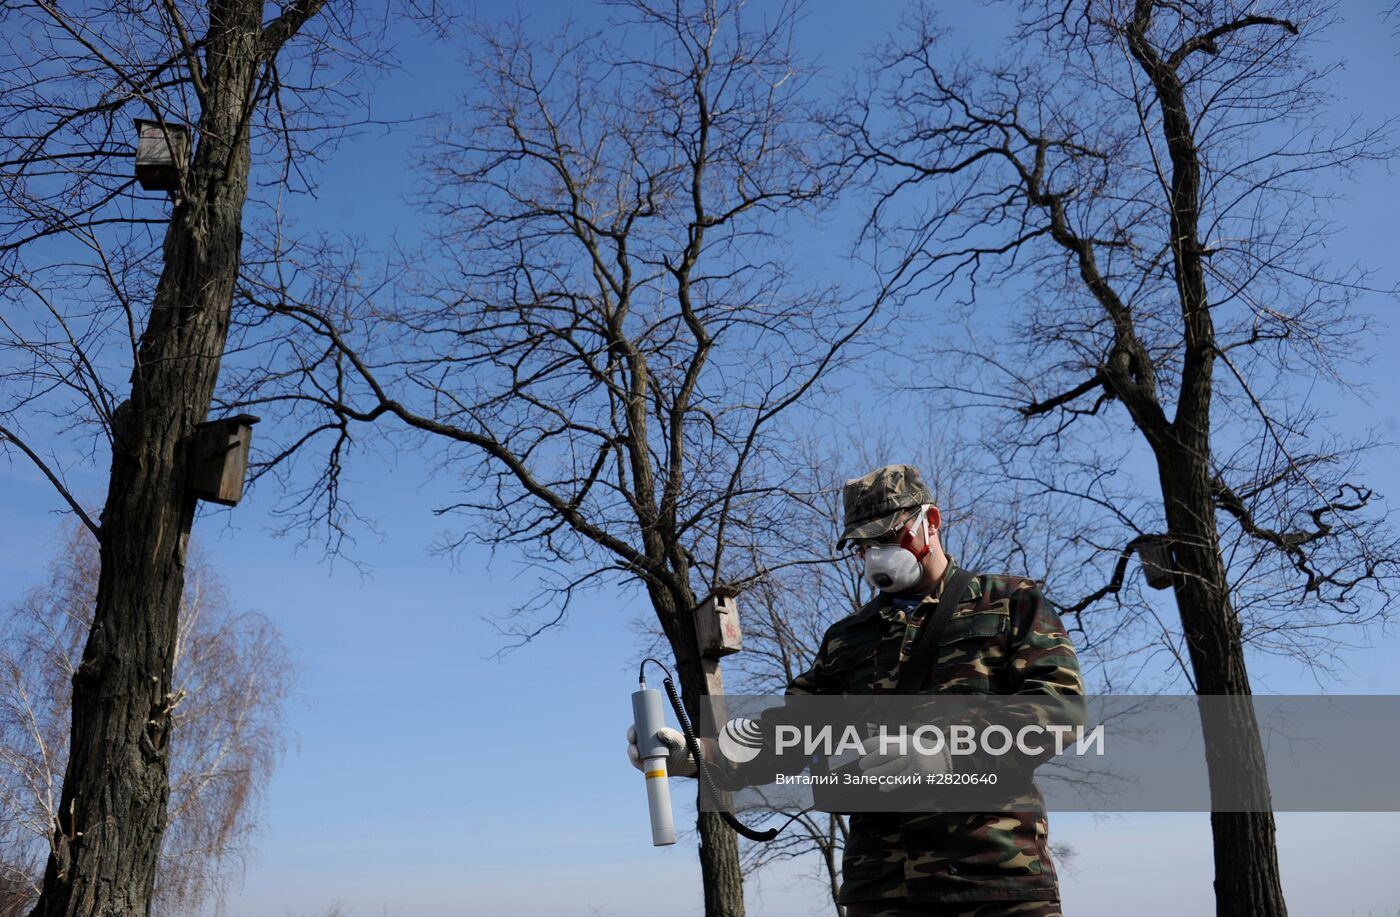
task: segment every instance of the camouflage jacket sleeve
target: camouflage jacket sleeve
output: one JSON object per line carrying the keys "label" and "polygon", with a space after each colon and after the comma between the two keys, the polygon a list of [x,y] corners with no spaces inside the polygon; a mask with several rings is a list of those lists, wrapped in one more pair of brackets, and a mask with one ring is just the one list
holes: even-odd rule
{"label": "camouflage jacket sleeve", "polygon": [[1011,594],[1012,623],[1009,674],[1010,684],[1015,694],[1042,694],[1083,697],[1084,685],[1077,657],[1064,625],[1037,585],[1024,579]]}
{"label": "camouflage jacket sleeve", "polygon": [[[993,710],[976,725],[979,730],[993,724],[1004,726],[1014,736],[1024,727],[1033,725],[1074,728],[1085,724],[1084,685],[1077,656],[1062,621],[1033,580],[989,577],[986,589],[1004,591],[1010,605],[1011,623],[1003,693],[1025,701],[996,701]],[[1041,743],[1042,751],[1032,754],[1016,753],[1004,756],[998,761],[989,761],[980,756],[966,756],[957,766],[958,771],[975,772],[1013,768],[1028,776],[1030,771],[1054,755],[1054,744]]]}

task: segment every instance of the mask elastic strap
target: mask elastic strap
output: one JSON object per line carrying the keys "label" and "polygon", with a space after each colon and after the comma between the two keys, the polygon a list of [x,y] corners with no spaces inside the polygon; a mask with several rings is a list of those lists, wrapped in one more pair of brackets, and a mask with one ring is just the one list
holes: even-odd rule
{"label": "mask elastic strap", "polygon": [[927,511],[931,505],[926,504],[919,506],[920,524],[922,525],[925,544],[921,552],[913,552],[916,558],[921,561],[931,552],[931,544],[929,538],[929,529]]}

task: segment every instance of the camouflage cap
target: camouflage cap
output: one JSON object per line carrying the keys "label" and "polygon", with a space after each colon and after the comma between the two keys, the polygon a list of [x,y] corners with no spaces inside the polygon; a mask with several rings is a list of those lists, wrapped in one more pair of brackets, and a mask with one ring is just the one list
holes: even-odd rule
{"label": "camouflage cap", "polygon": [[844,516],[844,529],[836,547],[841,551],[849,540],[879,537],[892,529],[900,514],[934,502],[931,492],[924,483],[918,470],[908,464],[895,464],[881,467],[859,478],[846,481],[843,490]]}

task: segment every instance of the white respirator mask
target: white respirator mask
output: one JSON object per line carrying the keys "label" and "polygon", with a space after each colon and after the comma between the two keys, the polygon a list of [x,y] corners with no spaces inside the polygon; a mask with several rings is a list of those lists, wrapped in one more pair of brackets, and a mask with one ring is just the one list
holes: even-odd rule
{"label": "white respirator mask", "polygon": [[919,508],[919,523],[922,527],[924,546],[921,552],[917,553],[911,548],[913,530],[906,532],[898,544],[876,544],[863,549],[864,578],[871,586],[882,591],[895,593],[908,590],[917,585],[923,575],[922,560],[930,551],[927,505]]}

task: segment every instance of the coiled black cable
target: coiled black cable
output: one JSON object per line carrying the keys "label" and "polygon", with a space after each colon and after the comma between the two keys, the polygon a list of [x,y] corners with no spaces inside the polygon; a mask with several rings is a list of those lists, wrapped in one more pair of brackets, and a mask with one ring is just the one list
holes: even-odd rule
{"label": "coiled black cable", "polygon": [[[739,821],[725,806],[719,790],[714,783],[703,753],[682,702],[669,669],[661,661],[648,657],[642,661],[639,673],[639,683],[644,685],[644,666],[650,662],[661,668],[665,675],[663,685],[679,722],[689,750],[696,763],[697,774],[704,791],[708,793],[713,804],[723,820],[739,834],[752,840],[764,842],[771,841],[792,822],[809,810],[804,810],[791,816],[781,826],[761,831],[750,828]],[[644,737],[638,736],[639,743]]]}

